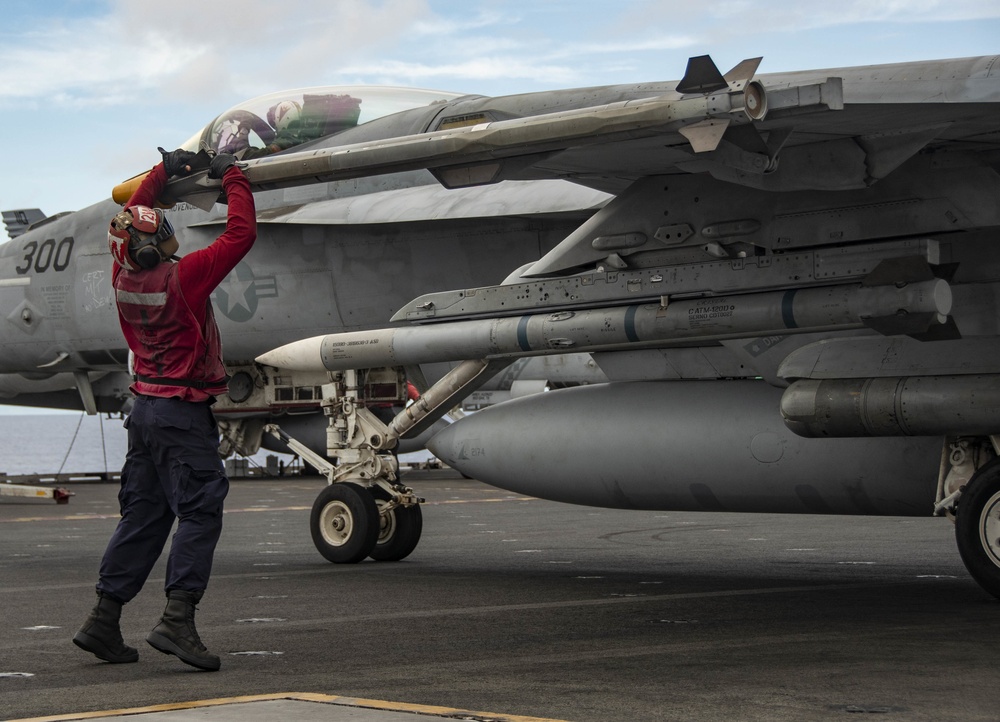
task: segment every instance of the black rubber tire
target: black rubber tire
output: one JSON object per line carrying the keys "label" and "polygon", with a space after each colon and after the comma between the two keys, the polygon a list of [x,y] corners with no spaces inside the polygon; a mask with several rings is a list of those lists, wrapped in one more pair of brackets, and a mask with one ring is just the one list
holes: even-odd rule
{"label": "black rubber tire", "polygon": [[984,589],[995,597],[1000,598],[1000,457],[981,468],[973,475],[959,499],[956,517],[956,539],[960,555],[969,573]]}
{"label": "black rubber tire", "polygon": [[377,542],[379,531],[379,516],[374,498],[368,490],[354,483],[342,482],[329,485],[322,490],[315,500],[310,517],[310,529],[315,546],[322,556],[331,562],[341,564],[357,563],[369,555]]}
{"label": "black rubber tire", "polygon": [[[375,561],[398,561],[407,557],[417,548],[422,532],[422,513],[419,504],[408,507],[397,507],[383,514],[380,509],[378,540],[369,555]],[[380,501],[388,500],[390,494],[378,487],[373,487],[372,491],[378,506]]]}

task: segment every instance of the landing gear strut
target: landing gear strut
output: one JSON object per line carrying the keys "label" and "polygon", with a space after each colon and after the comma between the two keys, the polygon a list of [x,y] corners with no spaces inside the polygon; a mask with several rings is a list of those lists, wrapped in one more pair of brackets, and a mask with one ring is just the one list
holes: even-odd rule
{"label": "landing gear strut", "polygon": [[327,433],[327,452],[334,462],[313,451],[272,425],[264,427],[327,477],[328,483],[314,502],[310,518],[310,531],[317,550],[332,563],[356,563],[369,556],[377,561],[398,561],[409,555],[417,547],[422,529],[420,499],[398,481],[398,463],[391,450],[398,440],[379,419],[366,408],[359,394],[370,400],[378,393],[389,394],[378,399],[398,402],[405,394],[405,377],[399,369],[371,370],[365,375],[353,371],[331,374],[332,382],[323,386],[322,406],[329,421]]}
{"label": "landing gear strut", "polygon": [[398,561],[412,553],[418,545],[422,531],[421,499],[398,480],[398,462],[392,451],[400,438],[422,433],[457,403],[511,362],[507,360],[470,360],[456,366],[386,425],[364,406],[371,401],[404,403],[406,399],[406,376],[402,368],[335,371],[329,373],[321,391],[321,405],[329,421],[327,429],[327,454],[333,462],[290,437],[273,423],[263,429],[280,439],[293,451],[327,477],[329,486],[316,498],[311,515],[311,534],[318,551],[333,563],[355,563],[368,556],[377,561]]}

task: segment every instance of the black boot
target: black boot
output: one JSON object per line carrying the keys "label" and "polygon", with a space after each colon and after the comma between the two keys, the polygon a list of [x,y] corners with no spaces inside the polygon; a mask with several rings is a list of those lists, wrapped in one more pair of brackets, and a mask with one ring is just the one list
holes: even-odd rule
{"label": "black boot", "polygon": [[197,592],[170,590],[167,596],[168,600],[162,617],[159,623],[147,636],[146,641],[161,653],[177,655],[184,663],[204,670],[213,671],[218,670],[221,665],[220,658],[210,653],[202,643],[195,626],[194,617],[196,606],[203,594],[203,590]]}
{"label": "black boot", "polygon": [[139,656],[137,650],[124,644],[120,629],[121,603],[115,599],[98,591],[98,599],[96,604],[83,626],[76,634],[72,641],[79,647],[110,663],[129,663],[136,662]]}

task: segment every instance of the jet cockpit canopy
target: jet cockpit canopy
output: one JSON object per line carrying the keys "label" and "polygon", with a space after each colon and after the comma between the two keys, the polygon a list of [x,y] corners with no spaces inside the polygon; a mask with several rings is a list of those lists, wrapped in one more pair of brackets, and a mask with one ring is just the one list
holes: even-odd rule
{"label": "jet cockpit canopy", "polygon": [[240,103],[221,114],[180,147],[193,151],[203,148],[215,152],[228,152],[245,159],[259,157],[317,139],[393,113],[452,100],[462,94],[421,89],[381,86],[327,86],[275,92]]}

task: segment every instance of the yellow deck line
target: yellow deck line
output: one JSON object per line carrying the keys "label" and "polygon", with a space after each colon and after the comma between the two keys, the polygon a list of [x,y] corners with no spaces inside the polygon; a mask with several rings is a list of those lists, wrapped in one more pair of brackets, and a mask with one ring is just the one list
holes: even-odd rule
{"label": "yellow deck line", "polygon": [[564,720],[482,712],[435,706],[375,700],[311,693],[279,693],[194,701],[182,703],[155,705],[144,707],[18,719],[7,722],[68,722],[76,720],[86,720],[128,715],[134,715],[246,703],[283,700],[302,701],[362,708],[454,717],[458,714],[489,718],[498,722],[568,722]]}

